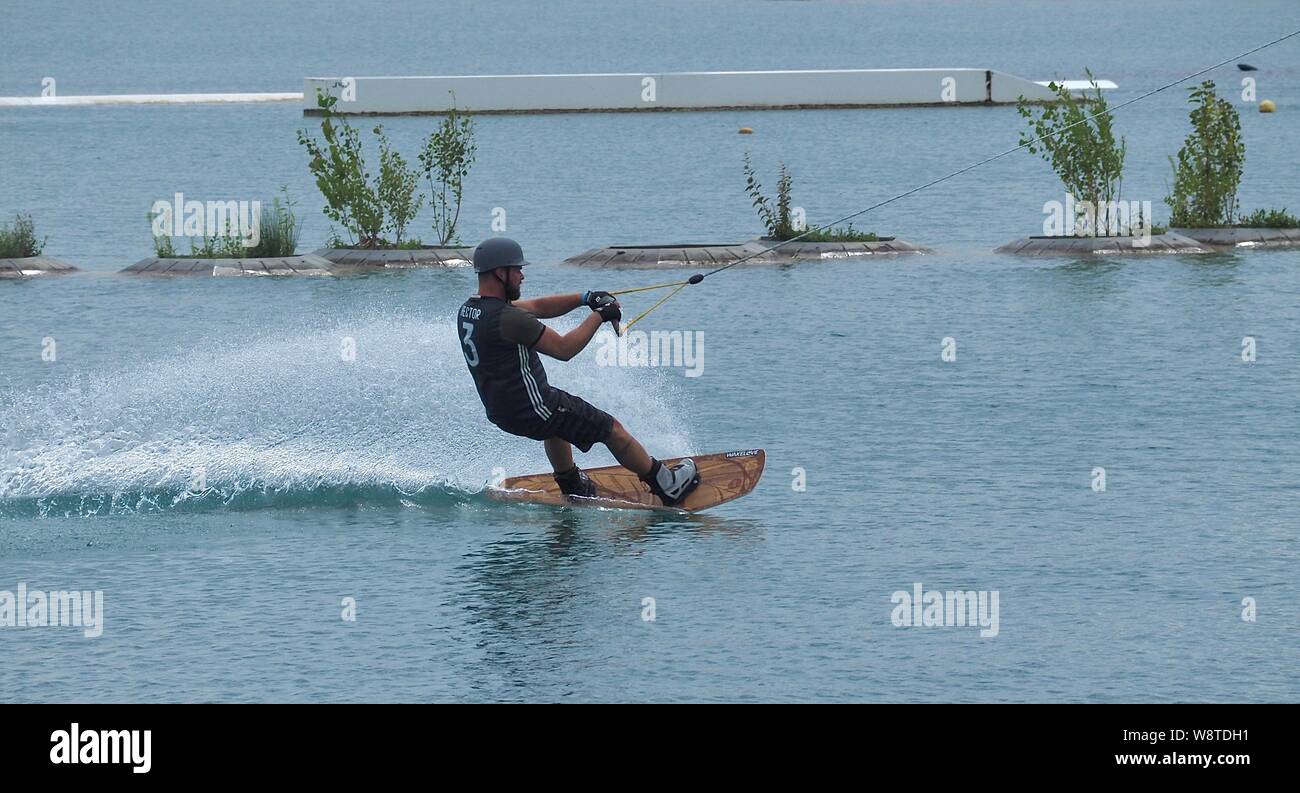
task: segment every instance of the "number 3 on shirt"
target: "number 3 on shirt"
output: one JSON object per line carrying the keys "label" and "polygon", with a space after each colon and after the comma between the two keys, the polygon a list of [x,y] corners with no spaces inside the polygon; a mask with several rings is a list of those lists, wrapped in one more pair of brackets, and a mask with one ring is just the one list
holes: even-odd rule
{"label": "number 3 on shirt", "polygon": [[469,366],[474,367],[479,363],[479,355],[476,347],[471,337],[473,332],[474,326],[472,323],[462,322],[464,329],[463,343],[466,349],[465,356]]}

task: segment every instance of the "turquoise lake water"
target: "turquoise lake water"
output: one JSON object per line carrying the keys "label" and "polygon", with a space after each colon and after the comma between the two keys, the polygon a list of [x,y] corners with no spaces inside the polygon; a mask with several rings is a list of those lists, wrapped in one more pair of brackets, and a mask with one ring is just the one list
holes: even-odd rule
{"label": "turquoise lake water", "polygon": [[[53,254],[85,272],[0,286],[0,589],[102,590],[104,634],[88,639],[76,628],[0,628],[1,701],[489,700],[1296,701],[1300,655],[1300,250],[1138,258],[1014,259],[992,249],[1041,230],[1043,202],[1064,197],[1047,164],[1022,152],[867,215],[855,225],[934,247],[933,255],[731,269],[672,299],[638,327],[703,334],[703,369],[597,367],[594,347],[569,363],[547,362],[552,382],[613,413],[658,456],[765,447],[768,471],[752,495],[695,517],[499,505],[480,492],[498,468],[512,475],[547,469],[541,445],[502,434],[486,422],[458,347],[452,312],[475,287],[465,269],[313,279],[132,279],[115,271],[152,253],[146,211],[158,198],[269,199],[286,184],[304,217],[303,251],[319,247],[330,231],[294,131],[317,124],[288,105],[0,109],[0,218],[30,211]],[[238,1],[215,8],[157,3],[7,9],[0,95],[36,94],[51,75],[61,94],[300,90],[304,75],[970,66],[1036,79],[1081,77],[1085,67],[1120,84],[1112,104],[1300,27],[1294,3],[793,2],[316,4],[317,9]],[[525,295],[635,287],[692,273],[567,268],[559,260],[603,243],[740,241],[761,231],[744,192],[740,158],[749,150],[770,187],[781,159],[793,170],[795,201],[814,223],[827,221],[1015,145],[1022,124],[1013,107],[483,117],[462,219],[465,240],[489,237],[495,210],[532,259]],[[1242,73],[1230,67],[1211,74],[1240,109],[1247,152],[1241,207],[1300,207],[1300,36],[1247,59],[1272,116],[1240,100]],[[1119,111],[1115,127],[1128,141],[1124,196],[1151,202],[1162,221],[1169,163],[1187,131],[1185,92],[1177,88]],[[998,592],[998,635],[967,627],[895,627],[891,595],[923,588]],[[395,143],[413,156],[430,118],[382,119]],[[343,598],[356,599],[356,621],[341,620]],[[944,338],[955,341],[956,361],[941,360]],[[601,447],[584,464],[613,462]],[[186,493],[199,470],[207,490]]]}

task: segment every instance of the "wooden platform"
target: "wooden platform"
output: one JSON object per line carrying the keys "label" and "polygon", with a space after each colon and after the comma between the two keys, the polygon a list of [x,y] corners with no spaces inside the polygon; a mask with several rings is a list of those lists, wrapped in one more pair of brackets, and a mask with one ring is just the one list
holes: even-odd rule
{"label": "wooden platform", "polygon": [[79,270],[74,266],[57,258],[43,256],[19,258],[0,259],[0,278],[9,279],[17,279],[48,275],[68,274]]}
{"label": "wooden platform", "polygon": [[994,252],[1025,256],[1093,256],[1179,254],[1199,254],[1212,252],[1208,246],[1176,233],[1169,233],[1151,236],[1147,246],[1138,245],[1142,238],[1136,237],[1027,237],[997,248]]}
{"label": "wooden platform", "polygon": [[[771,252],[775,255],[794,261],[847,258],[877,255],[930,253],[929,249],[896,237],[882,237],[875,241],[849,242],[812,242],[798,241],[790,243]],[[751,241],[763,247],[770,247],[776,245],[778,241],[768,238],[761,238]]]}
{"label": "wooden platform", "polygon": [[415,249],[320,248],[313,254],[330,261],[336,271],[341,268],[372,269],[397,269],[421,267],[463,267],[472,265],[474,246],[425,246]]}
{"label": "wooden platform", "polygon": [[873,242],[793,242],[773,250],[767,250],[778,243],[774,240],[758,238],[739,243],[703,244],[616,245],[592,249],[564,260],[564,264],[587,266],[648,269],[656,268],[713,267],[729,264],[752,255],[745,265],[784,264],[803,261],[912,253],[927,253],[928,249],[894,237],[885,237]]}
{"label": "wooden platform", "polygon": [[288,257],[251,259],[150,258],[144,259],[122,270],[122,274],[137,275],[184,276],[315,276],[330,275],[330,262],[314,254]]}
{"label": "wooden platform", "polygon": [[1274,248],[1300,246],[1300,229],[1231,227],[1227,228],[1177,228],[1172,231],[1204,244],[1222,248],[1232,248],[1236,247],[1249,248],[1257,247]]}

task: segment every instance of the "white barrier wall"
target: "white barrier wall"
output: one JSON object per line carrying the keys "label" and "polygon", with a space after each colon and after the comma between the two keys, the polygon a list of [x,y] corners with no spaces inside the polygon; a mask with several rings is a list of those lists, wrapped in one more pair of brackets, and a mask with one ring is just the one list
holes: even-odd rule
{"label": "white barrier wall", "polygon": [[[1038,102],[1054,98],[1044,84],[982,68],[703,72],[648,74],[603,74],[305,78],[304,111],[317,110],[316,93],[318,89],[339,97],[336,112],[381,114],[446,112],[454,103],[459,109],[474,112],[526,112],[622,111],[723,108],[838,107],[996,103],[1014,102],[1021,95]],[[1115,84],[1102,81],[1102,88],[1113,88]]]}

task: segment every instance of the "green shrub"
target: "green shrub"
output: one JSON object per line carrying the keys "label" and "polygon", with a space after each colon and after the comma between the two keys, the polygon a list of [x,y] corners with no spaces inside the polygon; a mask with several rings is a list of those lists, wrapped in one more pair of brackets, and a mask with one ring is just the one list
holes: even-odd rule
{"label": "green shrub", "polygon": [[293,211],[294,202],[290,199],[287,186],[281,186],[281,196],[274,197],[271,206],[262,206],[259,221],[259,238],[256,246],[242,249],[239,258],[260,258],[293,256],[296,252],[301,230],[301,224]]}
{"label": "green shrub", "polygon": [[14,225],[0,225],[0,258],[25,258],[39,256],[44,248],[47,238],[37,239],[33,222],[30,215],[20,213],[15,215]]}
{"label": "green shrub", "polygon": [[1285,208],[1279,210],[1274,209],[1268,210],[1260,209],[1249,215],[1241,217],[1237,225],[1244,227],[1267,228],[1300,228],[1300,218],[1289,214]]}
{"label": "green shrub", "polygon": [[[162,235],[155,235],[153,238],[153,243],[155,254],[158,258],[176,258],[177,256],[170,236]],[[150,220],[153,220],[151,215]]]}
{"label": "green shrub", "polygon": [[305,130],[298,130],[298,141],[309,152],[309,167],[326,202],[325,216],[342,226],[354,242],[344,244],[332,227],[331,242],[332,247],[413,248],[403,237],[426,200],[419,190],[419,179],[422,172],[430,185],[434,229],[441,245],[456,240],[464,181],[476,154],[473,120],[458,113],[454,105],[437,130],[430,134],[419,155],[420,169],[409,167],[405,158],[392,147],[381,124],[372,129],[379,146],[379,173],[375,180],[367,170],[360,133],[334,110],[338,99],[318,89],[317,103],[323,117],[321,128],[324,142],[319,142]]}
{"label": "green shrub", "polygon": [[359,247],[380,247],[383,243],[381,236],[384,225],[384,207],[377,186],[372,186],[365,162],[360,133],[333,110],[338,99],[318,89],[317,102],[323,117],[321,129],[324,140],[323,145],[304,130],[298,130],[298,142],[306,148],[310,158],[309,167],[326,202],[324,213],[329,219],[342,225]]}
{"label": "green shrub", "polygon": [[458,241],[457,226],[463,196],[463,183],[476,156],[475,127],[472,117],[461,115],[455,107],[454,103],[435,131],[427,139],[418,157],[430,189],[430,201],[433,214],[433,228],[440,246]]}
{"label": "green shrub", "polygon": [[413,220],[424,200],[424,196],[417,193],[419,185],[419,172],[407,167],[406,160],[393,149],[380,124],[374,128],[374,134],[378,137],[380,149],[380,171],[377,189],[377,195],[386,217],[384,228],[393,233],[393,244],[400,249],[407,225]]}
{"label": "green shrub", "polygon": [[880,238],[875,233],[856,231],[851,222],[844,228],[829,227],[810,229],[796,226],[792,216],[792,203],[791,198],[792,176],[784,162],[780,162],[776,202],[771,202],[763,193],[749,154],[745,152],[744,159],[745,189],[767,231],[767,237],[781,242],[796,238],[810,242],[849,242],[876,241]]}
{"label": "green shrub", "polygon": [[849,224],[842,228],[832,227],[814,230],[807,232],[801,237],[801,241],[814,242],[874,242],[880,239],[875,233],[858,231],[854,229],[853,224]]}
{"label": "green shrub", "polygon": [[[160,258],[265,258],[295,255],[302,225],[291,208],[296,204],[291,199],[286,186],[281,186],[281,195],[274,198],[270,206],[262,206],[257,220],[258,240],[255,246],[245,247],[245,237],[228,219],[223,230],[202,236],[201,243],[191,239],[189,254],[178,254],[169,235],[154,234],[153,243],[155,255]],[[152,224],[156,214],[150,212],[147,216]]]}
{"label": "green shrub", "polygon": [[746,179],[745,190],[771,238],[782,241],[798,236],[800,230],[796,229],[791,218],[791,199],[792,177],[784,162],[780,162],[775,207],[762,190],[762,186],[757,180],[750,155],[747,151],[744,156],[744,172]]}
{"label": "green shrub", "polygon": [[245,258],[243,239],[239,234],[239,230],[235,228],[227,221],[226,227],[219,233],[215,232],[210,235],[203,235],[201,244],[196,244],[194,240],[190,240],[190,253],[186,258],[201,258],[205,259],[220,258]]}
{"label": "green shrub", "polygon": [[1230,102],[1216,95],[1214,81],[1208,80],[1190,90],[1189,102],[1194,106],[1189,115],[1193,128],[1175,158],[1169,158],[1174,170],[1174,182],[1170,194],[1164,199],[1171,209],[1170,225],[1180,227],[1211,227],[1232,225],[1238,208],[1237,193],[1244,167],[1245,145],[1242,139],[1239,115]]}
{"label": "green shrub", "polygon": [[[1090,202],[1095,207],[1107,206],[1120,197],[1126,143],[1122,137],[1116,142],[1107,103],[1091,72],[1086,70],[1093,89],[1092,94],[1078,99],[1063,85],[1052,82],[1048,87],[1056,94],[1057,100],[1039,109],[1022,95],[1017,104],[1017,111],[1029,122],[1029,129],[1020,136],[1019,144],[1048,162],[1067,190],[1076,200]],[[1107,228],[1078,228],[1079,235],[1105,235],[1127,233],[1124,229]],[[1098,226],[1106,224],[1107,213],[1097,212]]]}

